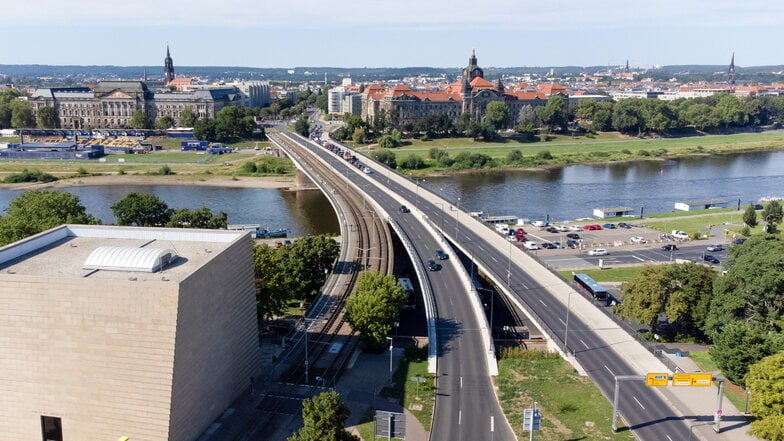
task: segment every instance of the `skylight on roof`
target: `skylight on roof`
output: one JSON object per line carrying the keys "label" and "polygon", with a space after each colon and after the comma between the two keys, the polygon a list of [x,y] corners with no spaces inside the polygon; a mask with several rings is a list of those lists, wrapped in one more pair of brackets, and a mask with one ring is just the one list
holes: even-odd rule
{"label": "skylight on roof", "polygon": [[126,247],[119,247],[103,246],[97,248],[88,256],[83,265],[83,269],[91,269],[121,271],[146,272],[156,272],[161,270],[175,260],[177,256],[171,249]]}

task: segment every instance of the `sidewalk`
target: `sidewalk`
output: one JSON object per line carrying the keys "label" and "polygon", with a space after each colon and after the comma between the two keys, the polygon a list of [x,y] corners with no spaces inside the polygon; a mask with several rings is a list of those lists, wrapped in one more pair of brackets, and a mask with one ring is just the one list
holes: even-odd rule
{"label": "sidewalk", "polygon": [[[721,429],[720,433],[716,433],[713,428],[714,416],[717,410],[718,396],[718,386],[709,387],[667,387],[657,388],[663,397],[678,409],[693,432],[700,439],[706,441],[760,441],[747,433],[750,422],[747,416],[737,409],[726,397],[722,397],[722,406]],[[690,357],[677,357],[666,353],[669,359],[676,364],[682,372],[702,372]]]}

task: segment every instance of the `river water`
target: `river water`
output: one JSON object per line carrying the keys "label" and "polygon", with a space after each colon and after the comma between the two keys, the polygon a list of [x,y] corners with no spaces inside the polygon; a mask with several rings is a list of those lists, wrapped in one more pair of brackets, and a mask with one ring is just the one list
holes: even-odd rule
{"label": "river water", "polygon": [[[784,197],[784,151],[656,161],[592,165],[576,165],[545,171],[496,171],[426,178],[422,186],[441,195],[469,211],[483,211],[492,215],[512,215],[534,219],[564,220],[590,217],[593,209],[621,206],[632,207],[637,215],[643,206],[646,214],[672,211],[674,202],[709,199],[726,199],[731,207],[758,201],[761,197],[772,196]],[[197,208],[205,206],[214,212],[223,211],[228,214],[230,224],[249,223],[272,229],[288,227],[292,236],[339,232],[337,219],[326,198],[319,191],[301,191],[193,186],[95,186],[75,187],[64,190],[79,196],[87,211],[108,224],[115,223],[110,206],[131,191],[155,194],[173,208]],[[20,191],[0,189],[0,208],[4,209]]]}

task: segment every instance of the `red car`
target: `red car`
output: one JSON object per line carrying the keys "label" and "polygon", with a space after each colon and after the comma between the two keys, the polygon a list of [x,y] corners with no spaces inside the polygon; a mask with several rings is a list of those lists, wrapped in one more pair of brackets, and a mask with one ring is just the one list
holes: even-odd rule
{"label": "red car", "polygon": [[589,224],[591,225],[587,225],[583,226],[583,229],[592,231],[595,230],[601,230],[602,228],[600,225],[596,224]]}

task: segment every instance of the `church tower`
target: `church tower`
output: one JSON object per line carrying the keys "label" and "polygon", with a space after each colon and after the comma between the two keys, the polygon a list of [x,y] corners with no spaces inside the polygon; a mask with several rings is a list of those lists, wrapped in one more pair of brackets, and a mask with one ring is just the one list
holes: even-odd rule
{"label": "church tower", "polygon": [[727,82],[730,86],[735,84],[735,69],[734,56],[734,52],[733,52],[730,65],[729,66],[727,77]]}
{"label": "church tower", "polygon": [[167,50],[166,57],[164,61],[165,66],[164,67],[164,80],[166,84],[167,84],[173,80],[175,76],[173,64],[173,61],[170,55],[169,47],[167,44]]}
{"label": "church tower", "polygon": [[469,60],[468,67],[464,68],[462,77],[470,82],[477,77],[483,78],[483,70],[478,67],[477,60],[475,53],[475,49],[472,49],[472,54]]}

